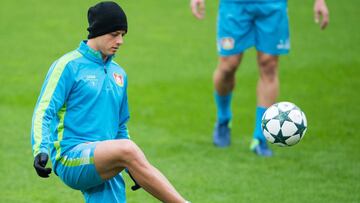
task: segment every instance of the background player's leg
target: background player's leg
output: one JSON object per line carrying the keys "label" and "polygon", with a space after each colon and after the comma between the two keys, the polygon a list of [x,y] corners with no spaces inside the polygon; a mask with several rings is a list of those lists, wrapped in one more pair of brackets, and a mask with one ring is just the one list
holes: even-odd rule
{"label": "background player's leg", "polygon": [[241,61],[243,54],[238,54],[240,55],[234,55],[226,57],[219,57],[219,61],[216,71],[215,69],[213,80],[214,78],[214,83],[215,89],[220,96],[224,96],[230,93],[234,89],[235,85],[235,73]]}
{"label": "background player's leg", "polygon": [[255,20],[256,34],[256,49],[258,50],[257,57],[260,75],[257,88],[257,100],[256,121],[256,125],[254,133],[254,138],[250,148],[257,154],[264,156],[271,156],[272,154],[268,148],[264,137],[261,131],[261,118],[266,109],[275,102],[279,91],[278,68],[278,55],[288,53],[290,47],[289,30],[287,12],[287,1],[281,1],[277,2],[273,2],[254,4],[254,8],[257,16]]}
{"label": "background player's leg", "polygon": [[103,179],[108,179],[114,176],[120,172],[125,168],[127,168],[134,178],[144,189],[155,197],[164,202],[184,203],[185,201],[166,178],[163,174],[150,164],[141,150],[133,141],[124,139],[125,140],[110,140],[101,142],[97,144],[94,155],[94,160],[97,171]]}
{"label": "background player's leg", "polygon": [[231,107],[231,102],[232,92],[235,86],[235,74],[242,57],[242,54],[225,57],[220,57],[218,66],[214,73],[213,78],[215,89],[215,98],[217,110],[217,121],[214,132],[214,143],[216,146],[223,147],[230,145],[230,129],[229,124],[231,120],[232,116]]}
{"label": "background player's leg", "polygon": [[257,86],[257,105],[260,106],[264,107],[268,107],[275,103],[279,91],[278,68],[278,56],[271,55],[260,52],[258,52],[258,57],[257,57],[260,75]]}
{"label": "background player's leg", "polygon": [[[259,155],[267,156],[271,156],[272,152],[267,148],[266,141],[261,129],[261,119],[266,109],[270,106],[275,103],[279,91],[278,68],[278,56],[271,55],[260,52],[258,52],[257,60],[258,62],[260,76],[258,81],[257,88],[257,97],[256,118],[254,134],[254,140],[251,147],[253,151]],[[257,146],[262,148],[256,149]]]}

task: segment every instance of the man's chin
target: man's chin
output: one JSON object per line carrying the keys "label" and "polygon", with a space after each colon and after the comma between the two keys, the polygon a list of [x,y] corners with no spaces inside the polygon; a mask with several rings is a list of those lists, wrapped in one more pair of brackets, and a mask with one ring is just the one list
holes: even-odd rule
{"label": "man's chin", "polygon": [[110,56],[115,55],[116,51],[110,51],[105,54],[106,56]]}
{"label": "man's chin", "polygon": [[109,55],[113,55],[118,51],[116,50],[112,50],[114,51],[110,51],[109,54]]}

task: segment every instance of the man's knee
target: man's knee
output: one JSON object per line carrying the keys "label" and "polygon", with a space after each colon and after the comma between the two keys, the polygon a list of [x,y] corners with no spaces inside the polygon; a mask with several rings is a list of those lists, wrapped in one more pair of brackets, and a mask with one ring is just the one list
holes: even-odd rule
{"label": "man's knee", "polygon": [[239,65],[241,60],[241,56],[240,55],[236,55],[234,56],[224,57],[220,57],[219,60],[218,71],[226,77],[232,77],[234,76],[237,69]]}
{"label": "man's knee", "polygon": [[278,62],[278,56],[275,56],[261,53],[261,54],[258,55],[258,63],[260,68],[265,69],[270,69],[268,70],[276,69]]}
{"label": "man's knee", "polygon": [[133,141],[123,139],[125,140],[118,140],[116,148],[118,149],[118,153],[119,159],[127,163],[127,162],[131,162],[131,161],[139,158],[142,154],[141,150],[139,148]]}
{"label": "man's knee", "polygon": [[268,56],[263,56],[258,58],[258,62],[260,70],[261,77],[270,81],[272,81],[276,79],[277,77],[277,72],[278,60],[276,56],[272,56],[266,55]]}
{"label": "man's knee", "polygon": [[94,162],[97,170],[100,175],[103,179],[107,179],[112,177],[121,171],[125,168],[131,168],[135,164],[139,164],[143,163],[145,159],[143,154],[139,147],[131,140],[123,139],[118,140],[109,140],[98,143],[94,153]]}

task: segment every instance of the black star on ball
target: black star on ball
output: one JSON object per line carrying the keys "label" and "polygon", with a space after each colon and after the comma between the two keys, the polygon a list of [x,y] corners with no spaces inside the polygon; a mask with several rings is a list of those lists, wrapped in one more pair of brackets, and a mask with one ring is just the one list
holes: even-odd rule
{"label": "black star on ball", "polygon": [[295,126],[296,124],[297,130],[294,134],[300,134],[300,136],[301,138],[304,134],[304,132],[306,129],[307,128],[304,123],[304,120],[302,120],[301,124],[298,124],[294,122]]}
{"label": "black star on ball", "polygon": [[283,136],[282,131],[280,130],[277,135],[270,134],[274,137],[275,141],[274,139],[274,144],[279,143],[283,143],[281,144],[287,145],[286,140],[291,136]]}
{"label": "black star on ball", "polygon": [[288,117],[288,113],[289,114],[291,110],[285,111],[281,111],[279,108],[279,114],[272,119],[276,119],[280,121],[280,128],[282,127],[285,121],[294,122]]}
{"label": "black star on ball", "polygon": [[268,128],[267,127],[267,123],[272,119],[264,119],[263,118],[262,122],[261,126],[262,124],[262,129],[268,131],[269,132]]}

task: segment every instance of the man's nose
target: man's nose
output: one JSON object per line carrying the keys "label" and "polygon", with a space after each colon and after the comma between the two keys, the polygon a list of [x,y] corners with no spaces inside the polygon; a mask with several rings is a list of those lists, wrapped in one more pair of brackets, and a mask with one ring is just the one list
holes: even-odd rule
{"label": "man's nose", "polygon": [[123,37],[124,36],[120,35],[116,38],[116,43],[119,45],[123,44],[124,40],[123,42]]}

